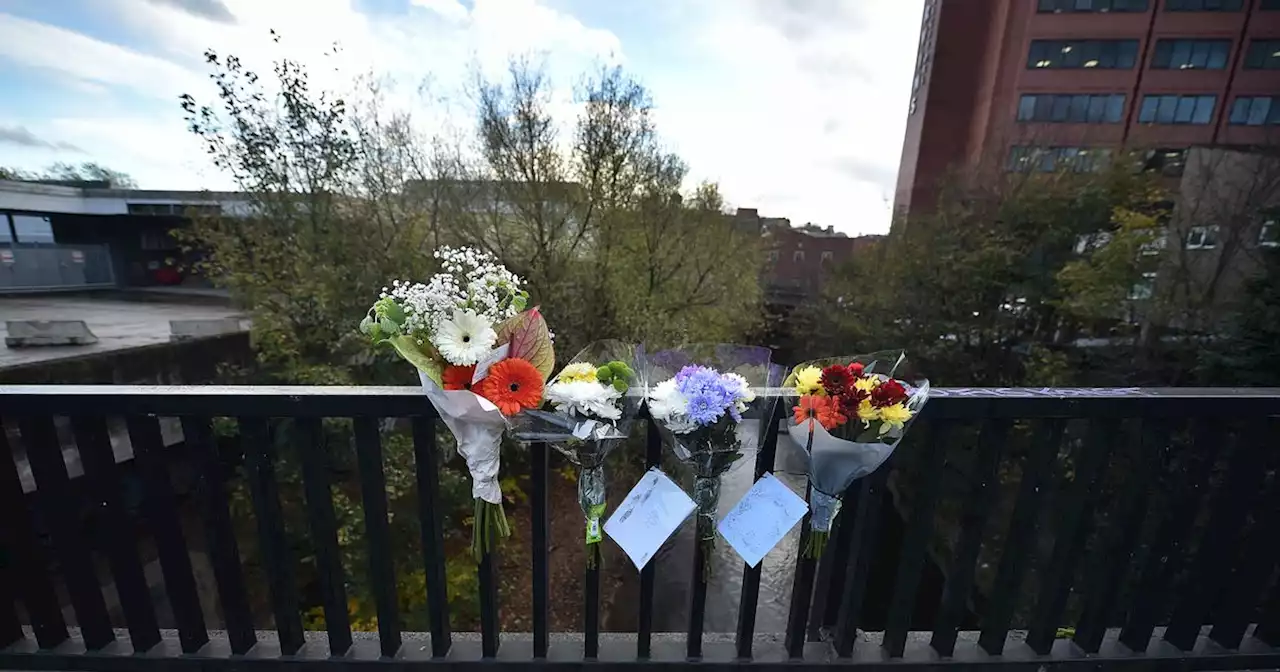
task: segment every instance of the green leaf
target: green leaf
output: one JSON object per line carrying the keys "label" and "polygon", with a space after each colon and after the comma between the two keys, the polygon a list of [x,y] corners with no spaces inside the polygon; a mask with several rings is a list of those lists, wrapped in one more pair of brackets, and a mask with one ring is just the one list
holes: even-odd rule
{"label": "green leaf", "polygon": [[379,318],[378,325],[382,331],[389,334],[398,332],[398,324],[386,317]]}
{"label": "green leaf", "polygon": [[542,375],[545,381],[553,375],[555,363],[554,352],[548,328],[544,319],[537,307],[517,315],[501,323],[496,329],[498,336],[497,344],[510,344],[508,356],[528,360]]}
{"label": "green leaf", "polygon": [[433,346],[429,343],[417,344],[416,340],[409,336],[399,335],[387,339],[401,356],[438,385],[442,387],[442,376],[443,366]]}
{"label": "green leaf", "polygon": [[387,317],[398,325],[403,324],[406,318],[404,310],[398,303],[391,302],[386,309],[385,317]]}

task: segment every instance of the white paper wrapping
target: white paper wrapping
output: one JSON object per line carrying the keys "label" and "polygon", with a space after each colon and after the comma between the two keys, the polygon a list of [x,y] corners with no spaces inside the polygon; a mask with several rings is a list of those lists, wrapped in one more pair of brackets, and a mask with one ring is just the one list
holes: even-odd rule
{"label": "white paper wrapping", "polygon": [[459,454],[463,456],[473,480],[472,497],[494,504],[501,504],[502,496],[498,479],[501,437],[507,426],[506,419],[495,405],[486,399],[468,390],[443,390],[424,374],[419,372],[424,392],[457,440]]}

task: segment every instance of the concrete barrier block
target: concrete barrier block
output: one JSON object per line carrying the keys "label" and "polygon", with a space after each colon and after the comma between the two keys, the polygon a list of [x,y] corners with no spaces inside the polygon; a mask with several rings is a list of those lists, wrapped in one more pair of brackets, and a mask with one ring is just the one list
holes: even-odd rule
{"label": "concrete barrier block", "polygon": [[221,319],[204,319],[170,320],[170,327],[171,334],[170,341],[181,341],[236,333],[243,331],[239,318],[223,318]]}
{"label": "concrete barrier block", "polygon": [[97,343],[99,339],[91,332],[83,320],[67,320],[37,321],[6,321],[7,334],[5,340],[6,345],[11,348],[66,345],[87,345]]}

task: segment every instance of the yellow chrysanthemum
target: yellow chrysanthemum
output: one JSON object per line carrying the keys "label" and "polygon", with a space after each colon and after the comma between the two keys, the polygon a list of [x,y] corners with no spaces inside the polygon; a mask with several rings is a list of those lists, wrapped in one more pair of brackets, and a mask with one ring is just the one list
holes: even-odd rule
{"label": "yellow chrysanthemum", "polygon": [[864,422],[864,425],[870,421],[879,419],[879,410],[873,407],[869,399],[863,399],[859,404],[857,411],[858,419]]}
{"label": "yellow chrysanthemum", "polygon": [[795,372],[795,387],[797,391],[801,396],[810,395],[816,395],[821,396],[825,395],[825,391],[821,383],[821,369],[814,366],[808,366]]}
{"label": "yellow chrysanthemum", "polygon": [[904,425],[912,416],[912,412],[904,403],[900,403],[877,409],[878,413],[878,419],[883,423],[880,428],[879,433],[883,434],[887,433],[893,429],[901,429]]}
{"label": "yellow chrysanthemum", "polygon": [[874,376],[867,376],[855,380],[854,385],[857,390],[863,391],[868,393],[878,387],[881,382],[879,378]]}
{"label": "yellow chrysanthemum", "polygon": [[558,379],[559,382],[592,382],[597,380],[597,367],[590,363],[574,363],[566,366],[562,371]]}

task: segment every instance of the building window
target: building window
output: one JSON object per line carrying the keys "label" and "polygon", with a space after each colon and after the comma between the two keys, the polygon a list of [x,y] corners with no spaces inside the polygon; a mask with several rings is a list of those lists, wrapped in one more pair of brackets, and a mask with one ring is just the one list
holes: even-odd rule
{"label": "building window", "polygon": [[1208,226],[1195,226],[1191,227],[1187,235],[1185,248],[1189,250],[1196,250],[1213,249],[1217,246],[1219,229],[1218,225],[1210,225]]}
{"label": "building window", "polygon": [[1168,177],[1177,177],[1182,175],[1185,169],[1187,154],[1187,149],[1176,149],[1163,148],[1146,151],[1142,163],[1142,172],[1148,172],[1157,171]]}
{"label": "building window", "polygon": [[768,260],[771,264],[777,262],[779,258],[779,252],[775,250],[768,252]]}
{"label": "building window", "polygon": [[1280,247],[1280,220],[1272,219],[1264,221],[1260,228],[1258,240],[1258,245],[1262,247]]}
{"label": "building window", "polygon": [[1168,233],[1166,229],[1161,229],[1156,237],[1149,241],[1140,244],[1139,249],[1139,253],[1143,256],[1154,256],[1159,254],[1166,249],[1168,241]]}
{"label": "building window", "polygon": [[1086,234],[1077,236],[1075,247],[1076,254],[1083,254],[1090,253],[1105,247],[1112,241],[1112,233],[1105,231]]}
{"label": "building window", "polygon": [[1248,69],[1280,69],[1280,40],[1252,40],[1247,51],[1244,67]]}
{"label": "building window", "polygon": [[1165,5],[1166,11],[1239,11],[1243,8],[1244,0],[1166,0]]}
{"label": "building window", "polygon": [[793,262],[798,263],[804,262],[805,258],[805,252],[801,250],[793,251]]}
{"label": "building window", "polygon": [[140,246],[142,250],[152,251],[173,250],[179,247],[178,243],[167,231],[159,230],[146,230],[141,233],[141,237]]}
{"label": "building window", "polygon": [[1182,124],[1205,125],[1211,123],[1217,96],[1209,95],[1148,95],[1144,99],[1140,109],[1138,121],[1142,123],[1167,124]]}
{"label": "building window", "polygon": [[1134,67],[1137,58],[1138,40],[1032,40],[1030,47],[1027,65],[1028,69],[1065,69],[1082,68],[1127,69]]}
{"label": "building window", "polygon": [[833,251],[821,251],[821,263],[823,267],[829,267],[833,262]]}
{"label": "building window", "polygon": [[127,213],[131,215],[152,216],[217,216],[221,214],[221,204],[181,204],[159,203],[127,203]]}
{"label": "building window", "polygon": [[1036,94],[1021,96],[1017,116],[1018,121],[1024,121],[1058,123],[1121,123],[1123,116],[1125,94]]}
{"label": "building window", "polygon": [[1228,62],[1231,46],[1231,40],[1162,39],[1157,42],[1151,67],[1155,69],[1224,69]]}
{"label": "building window", "polygon": [[54,236],[50,218],[38,216],[13,214],[12,221],[17,243],[35,244],[40,243],[54,243]]}
{"label": "building window", "polygon": [[1060,171],[1077,173],[1098,172],[1109,164],[1112,153],[1110,149],[1074,147],[1045,147],[1015,146],[1011,148],[1007,170],[1011,172],[1055,172]]}
{"label": "building window", "polygon": [[1131,300],[1146,300],[1152,297],[1156,276],[1156,272],[1143,272],[1139,280],[1132,285],[1128,297]]}
{"label": "building window", "polygon": [[1043,13],[1082,12],[1145,12],[1148,8],[1148,0],[1038,0],[1038,11]]}
{"label": "building window", "polygon": [[1237,97],[1234,102],[1229,119],[1229,124],[1256,126],[1280,124],[1280,97]]}

